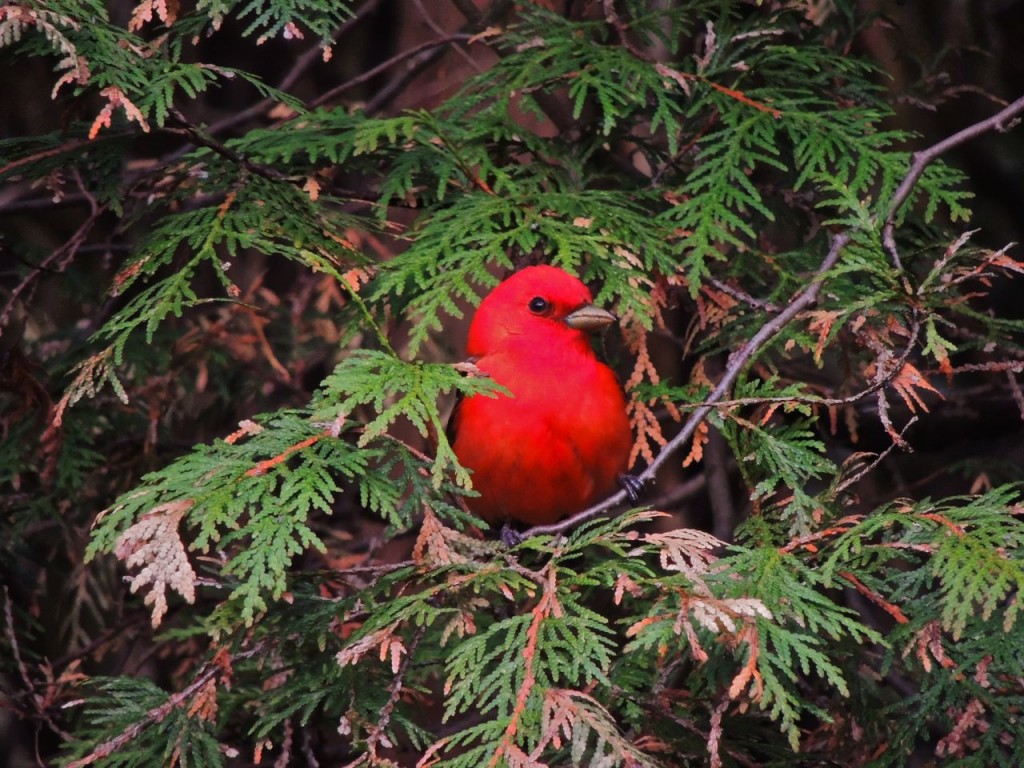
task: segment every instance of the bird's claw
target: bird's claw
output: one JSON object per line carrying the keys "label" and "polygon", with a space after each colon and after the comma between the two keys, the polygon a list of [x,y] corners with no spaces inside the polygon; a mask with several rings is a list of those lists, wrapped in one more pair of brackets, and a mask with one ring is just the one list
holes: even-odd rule
{"label": "bird's claw", "polygon": [[644,480],[637,476],[628,474],[620,474],[618,477],[618,482],[625,491],[630,502],[635,505],[639,504],[644,494],[644,489],[646,484]]}
{"label": "bird's claw", "polygon": [[505,521],[501,529],[499,534],[501,542],[508,548],[513,548],[522,543],[525,539],[522,533],[513,526],[510,521]]}

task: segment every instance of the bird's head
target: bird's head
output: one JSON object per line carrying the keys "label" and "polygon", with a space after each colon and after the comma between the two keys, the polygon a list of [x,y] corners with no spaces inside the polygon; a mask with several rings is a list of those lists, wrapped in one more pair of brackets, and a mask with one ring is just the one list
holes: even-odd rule
{"label": "bird's head", "polygon": [[593,305],[591,292],[578,278],[559,268],[542,265],[525,268],[499,284],[481,303],[470,326],[467,350],[471,356],[481,356],[500,349],[510,343],[531,342],[541,345],[559,339],[587,346],[586,334],[603,328],[616,321],[614,314]]}

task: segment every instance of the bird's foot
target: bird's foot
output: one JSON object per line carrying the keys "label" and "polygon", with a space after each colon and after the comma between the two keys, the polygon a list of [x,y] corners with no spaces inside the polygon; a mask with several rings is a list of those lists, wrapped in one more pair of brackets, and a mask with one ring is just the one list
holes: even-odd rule
{"label": "bird's foot", "polygon": [[646,482],[637,476],[628,474],[620,474],[618,477],[618,482],[625,491],[631,503],[635,505],[639,504],[644,494]]}
{"label": "bird's foot", "polygon": [[513,548],[522,543],[525,539],[522,533],[513,526],[510,521],[506,520],[501,528],[499,536],[502,543],[509,548]]}

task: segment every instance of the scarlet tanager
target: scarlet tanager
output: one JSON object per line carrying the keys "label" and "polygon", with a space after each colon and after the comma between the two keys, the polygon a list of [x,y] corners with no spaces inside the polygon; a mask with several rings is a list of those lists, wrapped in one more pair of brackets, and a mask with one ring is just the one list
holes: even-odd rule
{"label": "scarlet tanager", "polygon": [[616,316],[593,305],[590,290],[578,279],[558,267],[533,266],[516,273],[497,286],[480,304],[469,329],[467,351],[478,367],[511,393],[494,398],[481,395],[467,397],[458,404],[448,427],[459,463],[472,470],[472,483],[479,496],[467,499],[470,510],[488,522],[497,523],[548,524],[580,511],[610,494],[626,467],[633,439],[623,394],[614,372],[596,358],[587,335],[613,323]]}

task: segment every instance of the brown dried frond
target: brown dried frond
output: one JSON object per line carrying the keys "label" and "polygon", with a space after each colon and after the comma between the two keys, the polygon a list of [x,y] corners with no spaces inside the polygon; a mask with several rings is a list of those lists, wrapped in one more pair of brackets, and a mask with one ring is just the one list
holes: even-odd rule
{"label": "brown dried frond", "polygon": [[180,9],[180,0],[142,0],[132,12],[128,27],[129,31],[138,31],[155,17],[159,19],[166,27],[170,27],[176,20]]}
{"label": "brown dried frond", "polygon": [[129,569],[142,566],[142,570],[130,578],[130,591],[134,593],[146,587],[150,589],[144,600],[145,605],[152,606],[151,622],[154,628],[159,626],[168,608],[166,592],[168,588],[177,592],[190,604],[194,603],[197,577],[188,559],[184,545],[178,533],[178,524],[193,503],[187,499],[157,505],[122,534],[116,545],[115,554]]}

